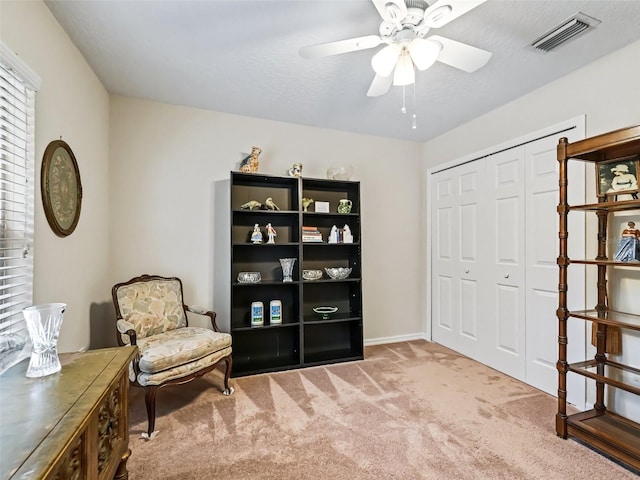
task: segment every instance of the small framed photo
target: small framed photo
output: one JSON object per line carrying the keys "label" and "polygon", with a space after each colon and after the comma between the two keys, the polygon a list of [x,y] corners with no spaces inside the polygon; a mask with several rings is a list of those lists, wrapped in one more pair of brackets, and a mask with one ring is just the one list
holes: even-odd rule
{"label": "small framed photo", "polygon": [[617,200],[617,195],[630,195],[634,198],[638,198],[637,194],[639,190],[638,183],[638,174],[640,171],[640,160],[638,154],[596,163],[596,191],[598,197],[613,197],[613,200]]}
{"label": "small framed photo", "polygon": [[330,209],[330,207],[329,202],[317,201],[315,203],[315,212],[329,213]]}

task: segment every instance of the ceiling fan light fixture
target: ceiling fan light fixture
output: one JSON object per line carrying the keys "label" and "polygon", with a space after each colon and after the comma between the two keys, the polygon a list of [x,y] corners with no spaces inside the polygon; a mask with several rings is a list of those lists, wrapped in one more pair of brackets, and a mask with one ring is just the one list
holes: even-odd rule
{"label": "ceiling fan light fixture", "polygon": [[415,75],[414,66],[408,51],[403,51],[398,60],[394,73],[393,81],[393,85],[398,86],[409,85],[415,83]]}
{"label": "ceiling fan light fixture", "polygon": [[422,71],[427,69],[433,65],[437,59],[443,47],[441,43],[430,39],[416,38],[409,44],[408,49],[412,60],[416,67],[417,68]]}
{"label": "ceiling fan light fixture", "polygon": [[401,48],[396,44],[389,44],[374,55],[371,60],[371,64],[375,72],[382,77],[388,77],[392,72],[401,53]]}

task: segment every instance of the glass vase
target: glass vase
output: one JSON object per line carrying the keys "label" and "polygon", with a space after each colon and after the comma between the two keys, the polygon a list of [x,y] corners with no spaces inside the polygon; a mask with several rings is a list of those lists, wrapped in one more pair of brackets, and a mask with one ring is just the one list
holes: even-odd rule
{"label": "glass vase", "polygon": [[297,258],[281,258],[279,260],[281,264],[283,273],[283,282],[291,282],[293,281],[292,277],[294,265]]}
{"label": "glass vase", "polygon": [[57,343],[59,334],[63,319],[63,314],[67,305],[63,303],[50,303],[46,304],[36,305],[23,309],[23,313],[27,326],[32,344],[32,351],[28,368],[26,374],[27,377],[34,378],[46,376],[57,372],[61,370],[61,365],[58,357],[57,348]]}

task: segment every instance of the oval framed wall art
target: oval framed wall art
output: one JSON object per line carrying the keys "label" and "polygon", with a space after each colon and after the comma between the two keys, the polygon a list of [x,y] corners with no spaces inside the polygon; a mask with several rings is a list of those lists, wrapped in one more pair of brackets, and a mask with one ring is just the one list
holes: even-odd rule
{"label": "oval framed wall art", "polygon": [[70,235],[75,229],[79,220],[82,200],[82,186],[77,162],[72,150],[67,143],[62,140],[56,140],[49,143],[44,153],[41,168],[41,191],[44,210],[49,225],[56,235],[63,237]]}

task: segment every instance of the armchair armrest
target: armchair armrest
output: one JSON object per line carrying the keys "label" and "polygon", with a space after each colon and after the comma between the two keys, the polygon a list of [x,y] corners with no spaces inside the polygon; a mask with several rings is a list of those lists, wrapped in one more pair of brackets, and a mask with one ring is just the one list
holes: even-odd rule
{"label": "armchair armrest", "polygon": [[[127,335],[128,336],[130,345],[137,345],[137,338],[135,328],[133,324],[121,318],[118,318],[116,324],[118,335],[118,343],[122,345],[126,343],[122,336]],[[129,375],[130,381],[137,383],[137,377],[140,372],[139,365],[141,354],[139,349],[137,349],[136,354],[129,366]]]}
{"label": "armchair armrest", "polygon": [[129,335],[130,345],[137,345],[137,341],[135,328],[133,324],[125,320],[120,318],[118,319],[116,324],[117,328],[119,334],[124,335]]}
{"label": "armchair armrest", "polygon": [[217,332],[219,331],[216,322],[216,312],[211,311],[207,310],[203,307],[198,305],[191,305],[193,306],[184,305],[184,308],[189,312],[201,315],[207,316],[210,318],[213,330]]}

